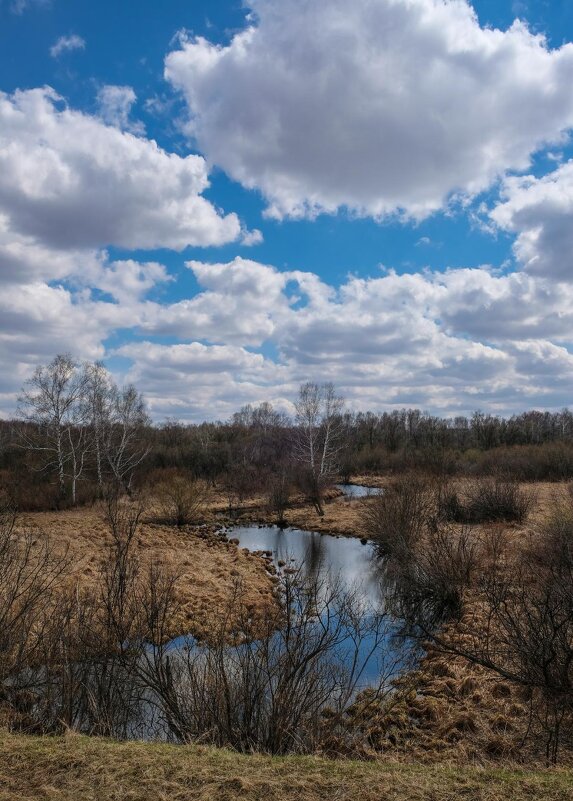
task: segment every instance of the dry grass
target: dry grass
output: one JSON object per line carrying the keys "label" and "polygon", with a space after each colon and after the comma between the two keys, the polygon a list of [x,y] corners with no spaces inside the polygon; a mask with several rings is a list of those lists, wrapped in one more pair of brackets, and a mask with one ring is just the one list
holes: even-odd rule
{"label": "dry grass", "polygon": [[[255,612],[272,602],[273,584],[265,563],[258,555],[250,554],[214,534],[221,524],[232,522],[226,517],[228,503],[223,493],[213,492],[205,516],[208,525],[181,529],[152,523],[153,514],[149,513],[138,534],[138,551],[144,565],[152,561],[175,569],[180,575],[177,619],[173,621],[173,633],[179,634],[191,631],[202,636],[213,626],[213,617],[226,607],[234,582],[241,581],[248,604]],[[74,575],[80,582],[88,583],[96,578],[102,558],[111,541],[102,508],[95,507],[56,512],[31,513],[21,516],[20,527],[31,526],[45,532],[60,549],[68,549],[73,561]],[[343,536],[359,536],[361,511],[369,499],[350,499],[333,489],[328,495],[324,517],[318,516],[313,506],[304,502],[303,498],[295,498],[286,515],[289,526]],[[533,485],[539,503],[530,521],[526,526],[504,525],[505,536],[520,547],[538,520],[546,515],[558,496],[565,496],[566,489],[554,484]],[[254,497],[243,504],[234,523],[239,524],[276,522],[266,509],[265,498]],[[384,486],[386,480],[370,476],[359,476],[353,481],[373,486]]]}
{"label": "dry grass", "polygon": [[[345,497],[340,490],[334,488],[326,492],[323,517],[318,515],[313,505],[308,503],[300,496],[294,496],[285,515],[287,525],[296,528],[341,536],[359,536],[360,518],[364,503],[368,503],[368,499]],[[251,522],[267,524],[275,524],[276,516],[266,510],[264,498],[255,497],[245,504],[234,522],[242,525]],[[380,485],[372,480],[367,483],[373,486]]]}
{"label": "dry grass", "polygon": [[[374,752],[430,763],[446,760],[459,765],[516,762],[522,764],[543,766],[545,762],[545,734],[539,730],[538,721],[532,721],[522,688],[498,678],[481,668],[462,659],[443,655],[429,647],[429,652],[417,669],[398,680],[395,695],[375,713],[370,705],[367,715],[361,720],[360,703],[355,706],[354,721],[350,715],[349,725],[356,725],[366,732]],[[562,752],[563,764],[573,765],[573,753],[565,747]]]}
{"label": "dry grass", "polygon": [[514,768],[500,769],[460,768],[445,764],[429,766],[405,763],[333,761],[315,757],[272,758],[258,755],[242,756],[222,749],[138,743],[120,743],[85,737],[42,738],[18,736],[0,733],[0,801],[149,801],[232,801],[239,798],[249,801],[313,801],[355,801],[452,801],[463,798],[469,801],[569,801],[573,796],[573,774],[567,770],[531,771]]}
{"label": "dry grass", "polygon": [[[223,540],[215,534],[212,526],[180,530],[175,527],[142,523],[137,538],[137,550],[142,566],[154,562],[176,572],[180,576],[177,585],[177,613],[172,625],[172,635],[191,633],[206,636],[214,624],[214,617],[227,608],[235,582],[241,582],[245,604],[255,612],[266,607],[273,600],[273,583],[263,560]],[[67,549],[72,561],[73,577],[81,584],[88,585],[96,579],[100,565],[111,542],[109,530],[103,516],[103,509],[95,507],[57,512],[43,512],[23,515],[18,524],[20,529],[31,526],[45,533],[60,550]]]}

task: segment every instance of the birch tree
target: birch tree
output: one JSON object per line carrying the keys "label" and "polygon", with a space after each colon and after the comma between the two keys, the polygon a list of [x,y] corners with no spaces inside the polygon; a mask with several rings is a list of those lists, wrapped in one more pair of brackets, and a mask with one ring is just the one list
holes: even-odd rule
{"label": "birch tree", "polygon": [[111,393],[110,415],[105,436],[105,453],[107,464],[111,472],[113,480],[126,492],[131,493],[133,475],[135,470],[145,458],[149,452],[149,446],[145,440],[145,428],[149,425],[150,421],[146,411],[143,397],[132,384],[122,389],[114,386]]}
{"label": "birch tree", "polygon": [[342,445],[344,399],[338,395],[332,383],[319,384],[308,382],[300,386],[298,399],[295,403],[297,428],[295,454],[302,467],[302,475],[307,493],[311,499],[319,515],[324,515],[322,495],[324,488],[336,473],[338,465],[338,458]]}
{"label": "birch tree", "polygon": [[75,503],[76,484],[84,469],[86,454],[90,446],[81,412],[81,403],[86,387],[86,374],[69,354],[59,354],[48,365],[38,367],[30,380],[26,382],[25,387],[19,399],[19,414],[29,425],[23,428],[20,435],[23,446],[36,452],[40,457],[40,470],[55,473],[61,499],[65,496],[67,476],[72,478],[72,495]]}
{"label": "birch tree", "polygon": [[103,363],[98,361],[94,363],[86,363],[84,368],[86,373],[85,416],[89,421],[92,432],[96,479],[100,493],[104,484],[104,475],[106,467],[105,460],[105,437],[111,423],[114,389],[114,385],[110,376]]}
{"label": "birch tree", "polygon": [[143,397],[132,385],[118,389],[102,362],[79,364],[68,354],[56,356],[48,365],[37,368],[32,378],[26,383],[19,400],[19,415],[28,424],[18,428],[21,446],[36,453],[40,470],[55,474],[61,499],[70,489],[72,502],[76,504],[78,482],[88,476],[95,479],[101,492],[106,481],[112,480],[125,491],[130,492],[134,471],[147,455],[149,449],[145,440],[145,429],[149,422]]}

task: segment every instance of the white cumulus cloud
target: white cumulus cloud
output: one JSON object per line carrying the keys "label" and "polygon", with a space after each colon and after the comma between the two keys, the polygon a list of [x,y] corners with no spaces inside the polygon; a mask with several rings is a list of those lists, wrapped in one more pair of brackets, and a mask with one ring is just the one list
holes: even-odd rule
{"label": "white cumulus cloud", "polygon": [[540,275],[562,281],[573,281],[573,161],[569,161],[539,179],[533,176],[515,176],[507,178],[502,189],[502,199],[492,211],[490,216],[499,227],[517,235],[514,247],[516,257],[527,272],[534,275]]}
{"label": "white cumulus cloud", "polygon": [[162,150],[156,143],[106,125],[96,118],[68,108],[52,89],[45,88],[0,95],[0,211],[12,231],[58,248],[98,247],[113,245],[128,248],[147,248],[219,245],[238,239],[241,234],[241,226],[236,214],[223,215],[201,194],[209,185],[207,164],[202,157],[190,155],[185,158]]}
{"label": "white cumulus cloud", "polygon": [[136,101],[136,94],[132,87],[128,86],[110,85],[105,85],[99,89],[97,97],[100,116],[107,124],[112,125],[122,130],[127,130],[135,134],[141,134],[145,133],[144,125],[139,121],[131,121],[130,116],[132,107]]}
{"label": "white cumulus cloud", "polygon": [[467,0],[309,0],[249,0],[252,13],[247,29],[235,35],[228,46],[215,45],[202,38],[181,38],[179,48],[167,55],[165,73],[168,80],[185,94],[190,112],[189,131],[205,155],[243,185],[261,190],[267,198],[271,215],[301,217],[346,207],[356,214],[378,217],[397,212],[421,218],[444,206],[453,195],[472,195],[484,189],[507,170],[526,170],[532,153],[545,143],[557,142],[573,123],[573,44],[550,50],[544,38],[517,21],[506,31],[483,28]]}
{"label": "white cumulus cloud", "polygon": [[[573,338],[573,288],[521,273],[500,275],[487,268],[400,275],[392,271],[370,278],[350,277],[337,289],[310,272],[283,271],[251,260],[236,259],[228,263],[188,262],[201,288],[196,297],[171,304],[147,303],[140,307],[138,329],[147,341],[122,346],[117,353],[134,361],[128,375],[147,389],[156,416],[172,415],[193,419],[229,416],[241,403],[269,400],[287,409],[300,383],[307,380],[333,380],[356,409],[390,409],[399,406],[416,406],[444,413],[467,413],[479,408],[505,413],[535,406],[559,408],[568,403],[569,383],[573,378],[573,358],[569,353]],[[166,334],[180,341],[173,346],[155,342],[152,337]]]}

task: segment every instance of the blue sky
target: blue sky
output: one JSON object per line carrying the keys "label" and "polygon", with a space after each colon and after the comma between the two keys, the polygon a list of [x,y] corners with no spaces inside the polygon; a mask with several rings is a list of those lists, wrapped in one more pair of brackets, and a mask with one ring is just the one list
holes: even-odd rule
{"label": "blue sky", "polygon": [[[19,382],[56,351],[69,349],[80,359],[103,358],[120,380],[135,380],[148,397],[154,417],[225,417],[243,403],[269,400],[287,410],[300,380],[335,380],[356,409],[415,405],[448,415],[480,407],[507,414],[527,407],[558,408],[568,403],[571,383],[569,231],[573,209],[569,133],[573,120],[573,6],[564,0],[445,2],[441,0],[360,0],[350,8],[340,0],[270,0],[166,3],[65,0],[0,0],[0,89],[6,101],[0,123],[0,156],[7,178],[0,181],[0,278],[5,285],[0,410],[12,414]],[[36,173],[42,189],[29,188]]]}

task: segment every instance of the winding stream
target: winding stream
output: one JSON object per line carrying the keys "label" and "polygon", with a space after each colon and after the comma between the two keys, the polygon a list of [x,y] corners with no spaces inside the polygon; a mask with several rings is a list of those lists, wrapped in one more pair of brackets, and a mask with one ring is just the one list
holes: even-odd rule
{"label": "winding stream", "polygon": [[[319,578],[325,588],[338,581],[344,589],[353,590],[369,615],[384,609],[384,591],[379,559],[373,544],[353,537],[344,537],[292,528],[285,529],[274,526],[249,525],[233,527],[228,533],[239,541],[239,546],[253,552],[261,551],[269,553],[278,572],[300,569],[304,578]],[[407,649],[388,636],[379,652],[370,658],[364,672],[362,686],[376,682],[380,674],[380,660],[384,658],[395,663],[399,673],[399,664]],[[363,498],[373,494],[380,494],[383,490],[357,485],[337,485],[350,498]],[[366,654],[371,644],[367,638],[361,648],[361,655]]]}
{"label": "winding stream", "polygon": [[273,562],[278,569],[300,568],[306,577],[319,577],[328,583],[338,578],[347,589],[356,588],[365,602],[377,607],[382,601],[378,563],[374,547],[371,543],[362,544],[358,538],[340,537],[292,528],[283,529],[276,526],[239,526],[232,529],[232,537],[239,539],[239,546],[250,551],[267,551],[272,553]]}

